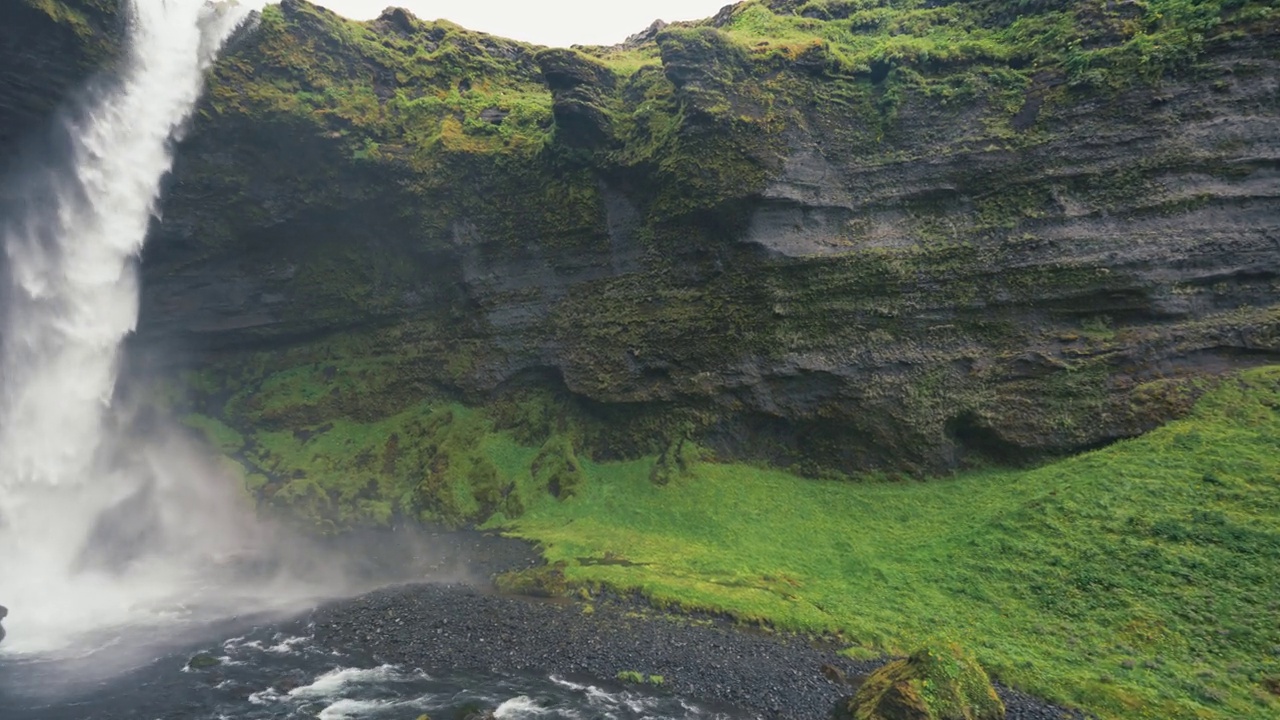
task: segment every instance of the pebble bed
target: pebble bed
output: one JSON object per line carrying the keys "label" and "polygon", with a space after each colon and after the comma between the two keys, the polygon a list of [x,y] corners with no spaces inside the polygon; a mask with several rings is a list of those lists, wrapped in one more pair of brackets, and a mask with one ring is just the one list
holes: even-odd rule
{"label": "pebble bed", "polygon": [[[503,672],[556,673],[612,680],[622,671],[661,676],[663,691],[698,700],[725,704],[761,717],[803,720],[827,718],[838,700],[853,691],[826,678],[821,669],[829,664],[854,679],[874,671],[883,661],[854,662],[802,638],[744,631],[711,619],[678,617],[654,612],[626,599],[598,602],[590,608],[578,602],[553,602],[498,595],[474,584],[421,584],[387,589],[319,609],[314,616],[316,639],[331,647],[356,646],[386,662],[414,667]],[[1011,720],[1057,720],[1080,715],[1007,688],[999,688]]]}

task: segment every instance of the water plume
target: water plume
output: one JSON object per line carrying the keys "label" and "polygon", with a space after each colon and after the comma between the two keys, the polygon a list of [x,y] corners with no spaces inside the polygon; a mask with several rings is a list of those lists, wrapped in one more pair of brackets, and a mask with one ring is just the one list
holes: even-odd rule
{"label": "water plume", "polygon": [[43,652],[71,646],[89,632],[183,611],[185,602],[211,583],[207,563],[242,552],[255,533],[219,468],[160,422],[144,432],[114,405],[122,345],[138,318],[137,259],[157,210],[162,181],[171,168],[174,146],[201,94],[204,76],[228,36],[250,16],[250,6],[227,0],[127,0],[127,51],[114,78],[102,80],[59,120],[56,145],[66,151],[28,162],[14,178],[0,220],[0,234],[5,254],[4,307],[0,325],[0,600],[11,609],[5,652]]}

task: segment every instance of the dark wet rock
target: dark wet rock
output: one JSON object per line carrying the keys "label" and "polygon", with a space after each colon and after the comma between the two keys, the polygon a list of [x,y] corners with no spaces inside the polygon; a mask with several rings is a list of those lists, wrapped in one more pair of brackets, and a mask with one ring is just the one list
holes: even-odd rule
{"label": "dark wet rock", "polygon": [[38,134],[68,97],[117,53],[123,32],[123,19],[119,3],[112,0],[81,0],[78,4],[79,19],[58,11],[57,3],[28,0],[7,0],[0,4],[0,167],[6,164],[17,149],[19,140]]}
{"label": "dark wet rock", "polygon": [[613,90],[615,82],[612,72],[600,62],[575,50],[556,48],[540,52],[535,58],[552,93],[554,117],[560,138],[570,145],[592,147],[602,144],[612,135],[612,118],[607,106],[609,93]]}
{"label": "dark wet rock", "polygon": [[509,111],[494,107],[490,107],[481,111],[480,116],[481,120],[497,125],[500,125],[506,118],[510,114]]}
{"label": "dark wet rock", "polygon": [[[359,648],[383,662],[423,668],[441,667],[464,670],[551,673],[611,680],[628,671],[663,677],[662,689],[684,697],[732,705],[769,719],[812,720],[826,718],[839,699],[849,693],[848,685],[834,683],[823,677],[824,666],[852,678],[868,675],[884,663],[853,661],[808,638],[743,631],[721,621],[668,616],[622,599],[598,598],[590,613],[579,603],[538,601],[490,594],[469,585],[422,585],[390,589],[325,607],[313,615],[317,640],[326,646]],[[1062,719],[1064,710],[1027,696],[1001,689],[1010,720]]]}
{"label": "dark wet rock", "polygon": [[[0,623],[7,617],[8,613],[8,609],[4,606],[0,606]],[[3,641],[6,636],[6,632],[1,623],[0,625],[0,641]]]}
{"label": "dark wet rock", "polygon": [[671,24],[661,19],[657,19],[643,30],[628,37],[619,47],[627,49],[633,49],[641,47],[655,40],[659,32],[668,27]]}

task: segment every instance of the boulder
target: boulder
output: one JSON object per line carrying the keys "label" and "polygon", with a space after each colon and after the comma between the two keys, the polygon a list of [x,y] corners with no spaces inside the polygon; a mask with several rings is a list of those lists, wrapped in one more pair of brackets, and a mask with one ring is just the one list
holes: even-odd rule
{"label": "boulder", "polygon": [[870,676],[855,695],[840,702],[833,716],[838,720],[1004,720],[1005,708],[985,671],[972,656],[955,645],[946,644],[922,649],[907,658],[890,662]]}
{"label": "boulder", "polygon": [[208,653],[199,653],[190,658],[187,664],[188,670],[206,670],[221,665],[222,661],[217,657]]}
{"label": "boulder", "polygon": [[[6,616],[7,618],[8,610],[5,606],[0,606],[0,620],[1,622]],[[4,629],[2,625],[0,625],[0,642],[2,642],[6,635],[6,631]]]}

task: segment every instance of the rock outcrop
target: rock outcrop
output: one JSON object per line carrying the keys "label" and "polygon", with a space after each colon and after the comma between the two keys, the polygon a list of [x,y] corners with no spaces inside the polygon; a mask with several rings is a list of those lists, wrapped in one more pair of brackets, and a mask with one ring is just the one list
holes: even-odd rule
{"label": "rock outcrop", "polygon": [[[728,456],[763,458],[805,470],[940,472],[975,462],[1022,462],[1134,436],[1184,412],[1208,379],[1280,356],[1280,57],[1280,19],[1270,3],[1209,3],[1192,16],[1131,3],[1031,3],[1014,15],[1001,2],[932,3],[912,11],[864,11],[858,3],[751,0],[706,21],[659,27],[618,48],[541,49],[391,12],[367,24],[351,23],[301,0],[283,0],[215,68],[208,97],[181,148],[159,223],[144,258],[143,316],[137,344],[250,383],[263,362],[343,364],[391,357],[364,394],[393,406],[426,387],[481,404],[516,387],[545,387],[611,422],[631,422],[634,442],[588,447],[592,455],[655,452],[687,436]],[[355,410],[332,403],[276,422],[299,431]]]}
{"label": "rock outcrop", "polygon": [[11,161],[21,141],[39,132],[59,105],[65,102],[70,94],[82,88],[86,80],[118,53],[123,21],[118,0],[10,0],[0,4],[0,156],[0,167]]}

